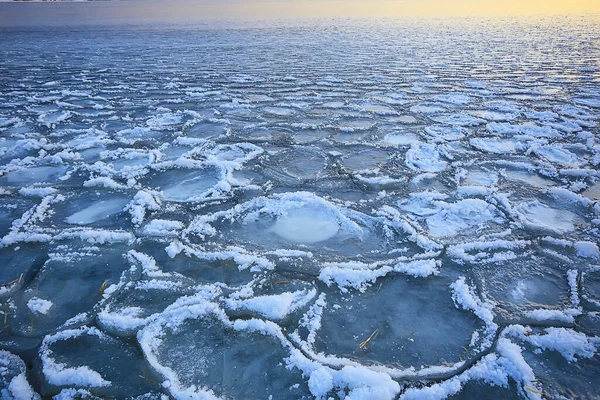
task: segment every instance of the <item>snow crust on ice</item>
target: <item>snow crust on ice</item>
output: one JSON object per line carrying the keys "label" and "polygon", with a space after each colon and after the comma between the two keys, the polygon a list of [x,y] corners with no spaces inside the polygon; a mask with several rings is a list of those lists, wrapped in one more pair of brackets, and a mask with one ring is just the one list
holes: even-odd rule
{"label": "snow crust on ice", "polygon": [[277,295],[256,296],[249,299],[228,299],[226,302],[227,306],[235,310],[244,309],[257,312],[268,319],[278,320],[284,318],[292,312],[305,305],[318,294],[314,289],[309,291],[287,292]]}
{"label": "snow crust on ice", "polygon": [[27,304],[28,308],[33,312],[41,314],[47,314],[52,306],[54,304],[50,301],[34,297],[29,300]]}
{"label": "snow crust on ice", "polygon": [[596,353],[599,345],[598,338],[591,338],[580,332],[574,331],[573,329],[558,327],[553,327],[545,328],[542,334],[537,334],[529,327],[519,325],[515,325],[507,328],[503,335],[516,337],[526,342],[543,350],[551,350],[556,351],[562,355],[568,362],[573,362],[580,358],[592,358]]}
{"label": "snow crust on ice", "polygon": [[5,350],[0,350],[0,395],[3,399],[34,400],[39,400],[41,397],[33,389],[28,381],[26,376],[27,370],[24,362],[17,356]]}
{"label": "snow crust on ice", "polygon": [[493,338],[499,326],[494,321],[494,315],[493,310],[494,306],[493,302],[480,299],[475,293],[472,287],[467,284],[465,277],[461,277],[451,285],[452,293],[452,298],[456,305],[461,308],[472,311],[479,318],[485,323],[486,327],[480,347],[482,350],[491,347]]}
{"label": "snow crust on ice", "polygon": [[597,244],[593,242],[581,241],[574,243],[575,250],[578,256],[581,257],[595,259],[600,259],[600,250]]}
{"label": "snow crust on ice", "polygon": [[62,363],[55,361],[51,347],[56,342],[78,337],[82,335],[94,335],[101,338],[105,335],[95,328],[81,327],[83,328],[62,331],[56,334],[45,337],[40,350],[40,356],[42,363],[43,372],[49,383],[59,386],[70,385],[74,385],[84,387],[97,387],[108,386],[112,383],[102,378],[99,373],[86,366],[71,368]]}

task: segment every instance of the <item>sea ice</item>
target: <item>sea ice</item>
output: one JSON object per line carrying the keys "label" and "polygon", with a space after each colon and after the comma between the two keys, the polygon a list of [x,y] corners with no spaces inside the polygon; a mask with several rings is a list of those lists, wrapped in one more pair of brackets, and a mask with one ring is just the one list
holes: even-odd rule
{"label": "sea ice", "polygon": [[549,232],[559,234],[569,233],[575,229],[575,223],[579,217],[570,211],[554,209],[536,200],[516,205],[514,211],[525,228],[543,232]]}
{"label": "sea ice", "polygon": [[210,120],[196,123],[190,126],[185,132],[187,136],[195,138],[209,139],[213,139],[217,137],[225,134],[228,132],[228,128],[227,124],[223,121]]}
{"label": "sea ice", "polygon": [[439,172],[444,170],[447,166],[447,162],[441,159],[437,146],[423,143],[419,143],[417,144],[412,144],[410,149],[406,153],[406,165],[410,168],[422,170],[428,172]]}
{"label": "sea ice", "polygon": [[[451,300],[451,293],[446,285],[429,285],[422,278],[412,279],[401,279],[397,277],[384,281],[368,290],[365,295],[352,300],[352,294],[328,295],[328,306],[323,311],[320,330],[315,333],[319,339],[315,343],[314,352],[355,360],[366,365],[376,363],[384,365],[393,365],[402,368],[420,368],[458,362],[462,360],[463,346],[467,346],[474,331],[480,327],[468,314],[454,307]],[[359,345],[375,332],[375,336],[363,346]],[[421,301],[427,297],[426,303]],[[439,318],[442,314],[447,317]]]}
{"label": "sea ice", "polygon": [[64,166],[39,166],[37,167],[30,167],[10,172],[4,177],[9,184],[22,186],[37,183],[43,183],[56,182],[58,178],[64,175],[68,168]]}
{"label": "sea ice", "polygon": [[[133,31],[114,21],[108,34],[105,28],[72,29],[80,6],[44,7],[44,24],[29,16],[36,4],[11,11],[29,14],[24,25],[0,35],[0,261],[0,398],[36,400],[119,398],[134,400],[197,399],[345,399],[596,398],[599,385],[600,273],[600,177],[598,57],[599,23],[589,16],[537,18],[533,24],[518,18],[447,22],[374,20],[264,21],[260,24],[204,22],[198,29],[182,24],[151,24]],[[139,16],[114,12],[127,2],[110,2],[97,6],[136,25]]]}
{"label": "sea ice", "polygon": [[[204,170],[175,174],[170,172],[169,176],[174,177],[179,175],[175,181],[176,183],[165,186],[163,190],[163,198],[168,201],[181,202],[197,201],[206,198],[212,188],[220,181],[216,171],[210,167]],[[166,176],[160,179],[165,180]]]}
{"label": "sea ice", "polygon": [[37,400],[41,398],[32,388],[27,379],[27,369],[25,363],[17,356],[5,350],[0,350],[0,396],[4,399]]}
{"label": "sea ice", "polygon": [[439,123],[444,124],[455,126],[464,127],[476,126],[485,123],[485,120],[471,116],[471,115],[460,113],[456,113],[454,114],[447,114],[434,117],[431,117],[431,119]]}
{"label": "sea ice", "polygon": [[338,233],[340,226],[336,216],[326,210],[310,207],[301,208],[289,210],[284,215],[277,217],[276,221],[272,229],[274,233],[291,242],[301,244],[312,244],[324,241],[330,239]]}
{"label": "sea ice", "polygon": [[415,133],[392,132],[394,133],[389,133],[384,136],[383,141],[386,144],[397,146],[401,146],[410,145],[414,144],[419,143],[419,138]]}
{"label": "sea ice", "polygon": [[305,180],[318,178],[325,170],[327,166],[327,157],[320,152],[309,148],[298,147],[285,150],[269,158],[269,165],[276,165],[276,168],[270,167],[275,170],[274,172],[280,171],[283,172],[293,179],[296,179],[301,181]]}
{"label": "sea ice", "polygon": [[445,237],[468,233],[474,228],[477,232],[490,222],[501,223],[505,221],[496,208],[492,205],[480,199],[466,199],[453,203],[448,203],[440,201],[436,202],[437,209],[435,214],[431,215],[425,220],[430,234],[435,237]]}
{"label": "sea ice", "polygon": [[117,199],[103,200],[98,201],[82,210],[75,213],[66,218],[65,221],[70,224],[85,225],[91,224],[95,222],[100,221],[118,213],[123,212],[125,207],[129,201],[128,199],[123,199],[115,198]]}
{"label": "sea ice", "polygon": [[512,139],[486,138],[474,138],[470,140],[470,144],[476,148],[481,151],[498,154],[507,154],[514,153],[523,149],[524,148],[523,144],[519,141]]}
{"label": "sea ice", "polygon": [[553,163],[553,164],[565,167],[580,167],[586,163],[570,151],[560,147],[554,146],[539,146],[541,147],[534,146],[532,149],[535,154]]}

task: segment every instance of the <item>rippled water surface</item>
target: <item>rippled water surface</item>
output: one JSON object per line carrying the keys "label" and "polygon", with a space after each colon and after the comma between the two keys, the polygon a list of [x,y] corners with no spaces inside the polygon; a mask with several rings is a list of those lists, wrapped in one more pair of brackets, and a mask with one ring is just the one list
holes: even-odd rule
{"label": "rippled water surface", "polygon": [[0,380],[1,398],[111,398],[346,399],[597,398],[600,394],[600,260],[600,128],[600,24],[592,17],[558,17],[542,19],[482,20],[344,20],[252,25],[41,27],[3,29],[0,34]]}

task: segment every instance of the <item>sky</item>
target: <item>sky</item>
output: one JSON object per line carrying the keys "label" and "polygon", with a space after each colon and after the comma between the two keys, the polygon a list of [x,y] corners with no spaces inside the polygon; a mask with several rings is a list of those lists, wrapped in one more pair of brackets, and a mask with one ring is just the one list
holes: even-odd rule
{"label": "sky", "polygon": [[292,0],[248,1],[239,0],[229,2],[240,8],[240,14],[248,16],[281,17],[392,17],[415,16],[421,17],[470,16],[481,16],[538,15],[577,14],[600,13],[600,0],[369,0]]}
{"label": "sky", "polygon": [[0,26],[84,24],[102,23],[181,22],[240,19],[246,20],[329,18],[386,17],[398,18],[405,17],[433,18],[482,16],[486,17],[499,17],[527,15],[600,14],[600,0],[120,0],[111,2],[102,1],[75,3],[44,3],[0,2]]}

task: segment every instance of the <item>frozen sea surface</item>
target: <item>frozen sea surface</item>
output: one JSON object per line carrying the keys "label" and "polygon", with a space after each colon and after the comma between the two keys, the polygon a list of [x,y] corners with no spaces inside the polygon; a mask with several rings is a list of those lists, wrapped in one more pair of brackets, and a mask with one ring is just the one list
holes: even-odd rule
{"label": "frozen sea surface", "polygon": [[216,26],[65,27],[3,29],[0,34],[0,398],[88,399],[107,398],[152,399],[431,399],[514,398],[591,399],[600,397],[600,127],[600,26],[594,18],[559,17],[553,19],[429,21],[328,21],[246,27]]}

